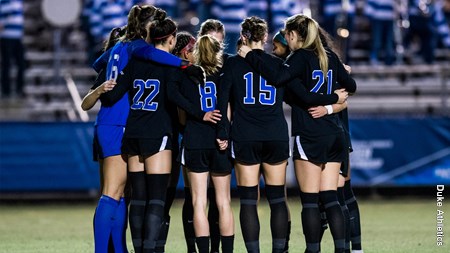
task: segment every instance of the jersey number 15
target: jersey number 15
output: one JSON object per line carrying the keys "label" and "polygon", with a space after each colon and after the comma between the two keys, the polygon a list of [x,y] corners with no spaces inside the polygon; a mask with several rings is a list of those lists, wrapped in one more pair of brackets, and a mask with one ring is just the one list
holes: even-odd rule
{"label": "jersey number 15", "polygon": [[[274,86],[268,85],[267,86],[267,81],[262,77],[260,75],[259,89],[258,94],[259,92],[259,103],[262,105],[275,105],[276,89]],[[242,77],[245,79],[246,83],[246,95],[243,99],[243,103],[246,104],[255,104],[256,98],[255,100],[254,94],[253,87],[254,89],[253,80],[253,72],[248,72]]]}

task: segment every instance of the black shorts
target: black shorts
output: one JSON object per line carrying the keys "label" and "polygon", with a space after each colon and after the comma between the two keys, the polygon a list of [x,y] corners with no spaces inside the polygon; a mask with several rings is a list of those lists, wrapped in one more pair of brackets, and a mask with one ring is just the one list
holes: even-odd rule
{"label": "black shorts", "polygon": [[276,164],[288,159],[290,157],[289,142],[287,141],[261,141],[239,142],[233,141],[231,147],[232,157],[237,161],[246,164],[259,164],[261,163]]}
{"label": "black shorts", "polygon": [[347,144],[344,133],[340,134],[330,135],[314,137],[300,136],[295,136],[294,147],[294,154],[293,156],[294,160],[305,160],[310,161],[316,163],[339,162],[344,162],[345,160],[346,154],[348,154],[348,149]]}
{"label": "black shorts", "polygon": [[232,164],[227,150],[221,151],[217,149],[191,149],[183,148],[181,152],[181,163],[187,167],[190,171],[199,173],[204,172],[218,173],[225,174],[231,173]]}
{"label": "black shorts", "polygon": [[161,139],[137,138],[123,138],[122,149],[122,153],[133,156],[136,155],[144,156],[145,157],[153,155],[161,151],[166,150],[172,150],[172,136],[165,136]]}

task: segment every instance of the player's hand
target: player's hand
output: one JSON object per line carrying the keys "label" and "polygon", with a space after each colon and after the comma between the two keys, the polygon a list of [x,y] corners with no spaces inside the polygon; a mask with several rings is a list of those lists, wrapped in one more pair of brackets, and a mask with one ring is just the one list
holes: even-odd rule
{"label": "player's hand", "polygon": [[315,106],[317,107],[312,107],[308,109],[308,111],[313,118],[319,118],[324,116],[328,114],[328,113],[327,109],[323,106]]}
{"label": "player's hand", "polygon": [[97,90],[99,95],[107,92],[112,90],[115,87],[116,83],[115,81],[111,79],[112,80],[108,80],[103,83],[99,86]]}
{"label": "player's hand", "polygon": [[348,65],[344,64],[344,67],[348,74],[352,73],[351,72],[351,67]]}
{"label": "player's hand", "polygon": [[244,58],[246,57],[247,53],[251,51],[252,50],[249,46],[245,45],[242,45],[238,51],[238,53],[237,51],[238,55]]}
{"label": "player's hand", "polygon": [[348,97],[348,92],[343,89],[338,89],[333,92],[339,96],[339,98],[337,102],[338,103],[340,104],[346,102]]}
{"label": "player's hand", "polygon": [[228,140],[224,140],[216,139],[217,142],[220,150],[225,150],[228,146]]}
{"label": "player's hand", "polygon": [[203,118],[204,121],[209,122],[216,124],[221,119],[222,115],[221,115],[219,110],[215,110],[207,112],[206,112]]}

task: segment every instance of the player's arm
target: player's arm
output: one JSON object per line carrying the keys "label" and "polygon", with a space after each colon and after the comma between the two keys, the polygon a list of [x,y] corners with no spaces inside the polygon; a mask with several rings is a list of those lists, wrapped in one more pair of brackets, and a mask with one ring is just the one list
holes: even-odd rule
{"label": "player's arm", "polygon": [[220,83],[218,91],[217,100],[217,108],[221,113],[223,115],[227,115],[227,117],[222,117],[218,123],[216,127],[216,135],[217,141],[219,145],[223,144],[223,141],[228,140],[230,135],[230,122],[229,118],[231,118],[231,110],[229,114],[229,104],[232,82],[233,84],[232,77],[232,64],[229,60],[224,66],[222,70],[223,72],[220,79]]}
{"label": "player's arm", "polygon": [[335,54],[333,57],[335,61],[336,59],[337,61],[337,69],[338,73],[337,77],[337,81],[342,88],[346,88],[344,89],[351,94],[355,93],[357,88],[355,80],[350,76],[349,72],[348,67],[346,68],[340,61]]}
{"label": "player's arm", "polygon": [[[119,75],[117,79],[117,83],[112,90],[104,93],[100,95],[100,99],[102,103],[102,105],[107,106],[112,106],[118,101],[131,89],[133,85],[133,81],[131,75],[127,74],[123,74],[125,75]],[[131,65],[130,67],[130,64],[125,67],[124,72],[125,73],[130,73]]]}
{"label": "player's arm", "polygon": [[265,53],[260,50],[251,50],[244,54],[242,50],[245,50],[246,46],[243,46],[239,54],[240,56],[244,57],[247,62],[255,69],[267,80],[274,86],[277,87],[282,85],[293,79],[295,76],[293,75],[294,71],[292,70],[294,66],[287,65],[283,63],[281,64],[273,64],[273,61],[268,61],[264,56]]}
{"label": "player's arm", "polygon": [[99,74],[98,74],[93,86],[91,88],[88,93],[83,99],[81,104],[81,108],[85,111],[89,110],[95,105],[101,94],[108,91],[114,87],[111,82],[105,80],[105,75],[104,70],[101,70]]}
{"label": "player's arm", "polygon": [[294,94],[296,99],[305,104],[312,105],[325,105],[337,103],[342,103],[347,99],[348,93],[342,90],[337,90],[332,94],[323,94],[311,92],[307,91],[305,86],[304,86],[299,78],[297,78],[292,80],[287,83],[287,91]]}
{"label": "player's arm", "polygon": [[345,102],[341,104],[336,104],[321,106],[312,107],[308,109],[308,111],[313,118],[318,118],[335,113],[338,113],[342,111],[347,108],[347,102]]}
{"label": "player's arm", "polygon": [[183,74],[178,71],[180,70],[173,69],[173,71],[169,71],[167,85],[168,92],[168,96],[169,100],[185,111],[189,114],[195,117],[196,119],[210,122],[215,123],[220,119],[220,115],[217,110],[206,113],[189,101],[186,97],[182,95],[179,89],[180,85],[186,85],[185,82],[189,82],[187,78],[183,78]]}
{"label": "player's arm", "polygon": [[102,55],[96,59],[92,66],[92,67],[98,74],[102,69],[106,68],[112,48],[109,49],[102,53]]}
{"label": "player's arm", "polygon": [[130,46],[130,50],[132,55],[139,58],[156,62],[162,64],[175,67],[179,67],[195,82],[204,85],[205,74],[202,68],[196,65],[191,64],[189,61],[183,60],[176,56],[165,51],[156,48],[151,44],[142,39],[131,41]]}

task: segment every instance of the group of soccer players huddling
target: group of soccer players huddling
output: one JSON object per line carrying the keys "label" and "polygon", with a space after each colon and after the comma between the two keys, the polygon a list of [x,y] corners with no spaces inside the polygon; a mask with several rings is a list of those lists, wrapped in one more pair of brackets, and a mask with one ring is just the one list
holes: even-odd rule
{"label": "group of soccer players huddling", "polygon": [[99,76],[80,106],[87,111],[100,99],[101,105],[95,124],[94,137],[94,158],[100,162],[102,192],[94,216],[95,252],[127,252],[125,236],[128,218],[135,253],[164,252],[170,223],[169,211],[174,199],[179,175],[182,167],[185,190],[182,220],[188,253],[202,253],[219,252],[219,244],[223,253],[233,252],[235,234],[230,192],[231,170],[235,169],[240,200],[240,225],[247,252],[260,252],[259,238],[260,230],[257,208],[260,192],[259,185],[261,174],[264,178],[264,189],[271,209],[270,220],[273,253],[288,252],[291,224],[285,189],[287,160],[290,156],[288,127],[283,110],[283,101],[291,106],[294,167],[299,186],[302,206],[301,217],[307,252],[320,252],[320,243],[324,230],[329,226],[333,237],[335,252],[350,252],[350,241],[354,252],[362,252],[360,239],[359,210],[350,185],[349,156],[351,145],[348,129],[347,96],[356,91],[356,83],[349,75],[350,67],[342,64],[333,47],[331,41],[315,20],[302,14],[294,15],[286,20],[284,29],[273,37],[273,54],[264,52],[264,45],[269,41],[267,22],[258,17],[247,17],[241,24],[241,34],[236,55],[224,54],[225,26],[218,20],[208,19],[202,23],[197,38],[186,32],[178,32],[176,23],[166,16],[165,10],[149,5],[135,5],[130,9],[127,26],[113,29],[102,54],[93,65]]}

